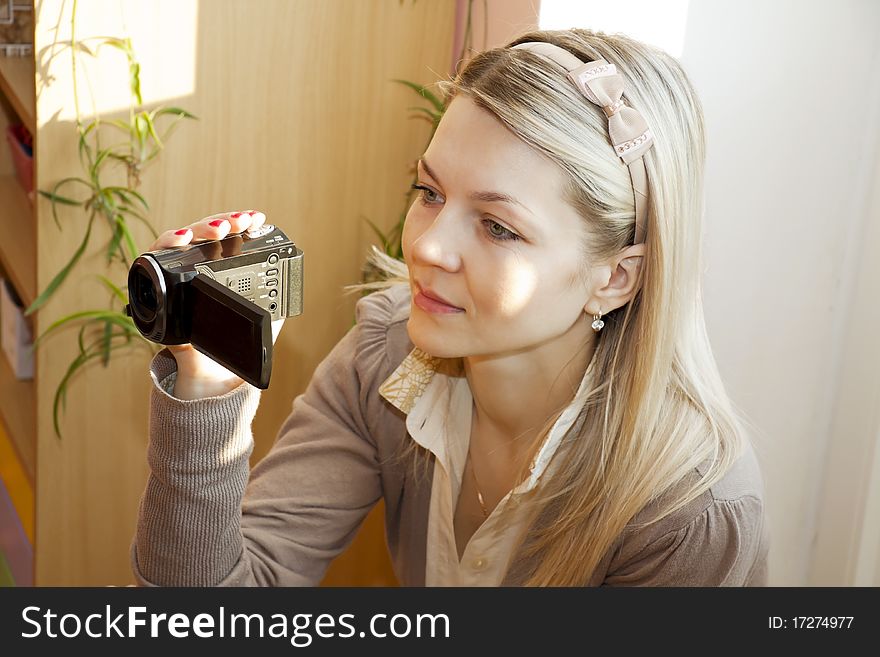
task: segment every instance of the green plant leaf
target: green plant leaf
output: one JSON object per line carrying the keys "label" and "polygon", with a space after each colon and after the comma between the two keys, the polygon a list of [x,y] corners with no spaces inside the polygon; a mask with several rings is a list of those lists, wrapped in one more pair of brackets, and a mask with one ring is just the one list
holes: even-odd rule
{"label": "green plant leaf", "polygon": [[69,262],[59,271],[46,288],[25,311],[25,315],[29,316],[45,304],[59,286],[66,278],[72,268],[83,254],[88,243],[93,225],[95,215],[94,212],[90,216],[86,233],[80,245]]}
{"label": "green plant leaf", "polygon": [[78,40],[74,42],[70,40],[56,41],[55,44],[58,46],[62,46],[70,48],[73,48],[91,56],[94,56],[94,52],[86,46],[83,42]]}
{"label": "green plant leaf", "polygon": [[132,195],[129,189],[125,187],[105,187],[105,190],[112,194],[122,203],[129,205],[129,206],[133,204],[132,199]]}
{"label": "green plant leaf", "polygon": [[[118,252],[120,262],[127,266],[129,262],[121,242],[124,238],[129,246],[135,246],[128,229],[124,217],[120,211],[113,191],[109,188],[105,188],[101,192],[102,213],[110,225],[112,232],[112,236],[107,249],[107,263],[112,263],[114,255]],[[119,190],[128,188],[115,188]]]}
{"label": "green plant leaf", "polygon": [[85,202],[68,198],[52,192],[48,192],[44,190],[39,190],[40,195],[48,199],[54,203],[58,203],[66,205],[77,206],[81,205]]}
{"label": "green plant leaf", "polygon": [[410,110],[424,113],[431,118],[438,121],[442,118],[442,112],[423,107],[411,106],[406,109]]}
{"label": "green plant leaf", "polygon": [[427,108],[423,107],[409,107],[408,109],[413,111],[418,112],[425,114],[430,121],[436,126],[442,118],[442,114],[433,111]]}
{"label": "green plant leaf", "polygon": [[425,87],[416,83],[410,81],[399,79],[394,79],[393,81],[404,85],[412,89],[421,96],[430,102],[431,104],[437,111],[442,113],[444,109],[444,104],[438,97]]}
{"label": "green plant leaf", "polygon": [[147,125],[147,120],[144,112],[136,114],[135,119],[135,133],[137,137],[138,143],[142,151],[146,142],[147,136],[149,133],[149,129]]}
{"label": "green plant leaf", "polygon": [[[181,114],[176,116],[176,117],[167,127],[164,131],[161,137],[161,142],[167,142],[167,141],[178,125],[183,118],[190,118],[198,120],[198,117],[188,113],[185,116]],[[161,143],[160,147],[154,148],[143,160],[144,163],[148,163],[158,155],[161,151]]]}
{"label": "green plant leaf", "polygon": [[[107,263],[112,263],[114,255],[117,251],[121,251],[122,230],[118,223],[114,223],[111,240],[108,242],[107,253]],[[124,255],[120,254],[120,260],[124,262]]]}
{"label": "green plant leaf", "polygon": [[158,238],[159,235],[155,228],[147,218],[131,208],[126,206],[119,207],[120,212],[131,216],[138,219],[140,221],[145,224],[150,231],[154,239]]}
{"label": "green plant leaf", "polygon": [[146,123],[149,133],[153,138],[154,142],[159,149],[165,148],[155,129],[153,118],[152,114],[148,113],[144,113]]}
{"label": "green plant leaf", "polygon": [[122,163],[127,166],[131,166],[134,160],[130,155],[122,155],[114,153],[109,153],[108,157]]}
{"label": "green plant leaf", "polygon": [[113,324],[105,321],[101,347],[102,349],[102,363],[105,368],[108,366],[110,357]]}
{"label": "green plant leaf", "polygon": [[199,120],[197,116],[184,109],[176,107],[161,107],[153,111],[154,119],[164,115],[174,115],[180,118],[184,118],[196,120]]}
{"label": "green plant leaf", "polygon": [[104,45],[118,49],[127,54],[129,49],[126,43],[128,41],[117,37],[94,37],[100,40],[95,52],[99,52]]}
{"label": "green plant leaf", "polygon": [[[152,227],[148,220],[140,211],[136,210],[130,206],[126,205],[121,205],[117,208],[119,212],[135,217],[147,223],[147,224],[152,230]],[[155,231],[153,228],[153,232],[155,236]]]}
{"label": "green plant leaf", "polygon": [[52,332],[73,322],[85,320],[98,320],[102,322],[109,322],[121,328],[126,332],[132,332],[139,333],[132,320],[121,312],[112,310],[88,310],[84,311],[79,311],[65,316],[57,320],[44,330],[42,334],[34,341],[34,349]]}
{"label": "green plant leaf", "polygon": [[140,65],[129,56],[130,64],[130,79],[131,93],[137,101],[138,106],[143,104],[140,85]]}
{"label": "green plant leaf", "polygon": [[104,121],[104,123],[110,126],[117,128],[125,133],[130,135],[134,133],[134,128],[133,130],[132,124],[127,121],[120,119],[114,119],[110,120]]}
{"label": "green plant leaf", "polygon": [[132,260],[136,258],[140,253],[134,241],[124,217],[120,214],[117,214],[116,218],[116,222],[119,227],[131,255]]}
{"label": "green plant leaf", "polygon": [[[91,170],[96,174],[97,174],[105,159],[109,158],[117,160],[127,161],[125,155],[119,154],[114,149],[121,145],[125,146],[125,144],[116,144],[116,145],[103,149],[99,150],[93,164],[92,163]],[[94,175],[95,179],[97,180],[98,176]]]}
{"label": "green plant leaf", "polygon": [[86,187],[90,192],[94,193],[94,188],[90,182],[80,177],[67,177],[57,182],[53,187],[51,192],[45,192],[41,190],[40,193],[48,198],[52,199],[64,204],[73,205],[79,205],[84,204],[87,200],[80,201],[63,197],[58,193],[61,188],[69,183],[76,182]]}
{"label": "green plant leaf", "polygon": [[128,196],[132,196],[138,200],[145,210],[149,211],[149,206],[145,198],[140,193],[133,189],[128,187],[112,186],[103,188],[118,196],[121,200],[130,205],[134,205],[128,197]]}
{"label": "green plant leaf", "polygon": [[113,192],[106,188],[101,188],[98,197],[102,212],[112,227],[117,211],[117,203]]}
{"label": "green plant leaf", "polygon": [[90,56],[94,57],[96,54],[81,41],[78,41],[74,44],[77,49]]}
{"label": "green plant leaf", "polygon": [[57,387],[53,402],[53,426],[57,438],[61,439],[60,425],[59,420],[59,404],[66,410],[66,391],[69,380],[77,370],[89,360],[89,355],[83,352],[72,361],[67,370],[64,376]]}
{"label": "green plant leaf", "polygon": [[85,128],[79,131],[78,148],[78,152],[81,164],[87,169],[91,168],[93,159],[92,156],[92,152],[86,140],[87,135],[95,129],[99,122],[99,119],[95,119],[88,123]]}
{"label": "green plant leaf", "polygon": [[128,299],[125,293],[117,286],[107,278],[102,275],[98,275],[98,277],[113,294],[119,300],[124,304],[128,304]]}
{"label": "green plant leaf", "polygon": [[85,354],[84,338],[84,334],[88,324],[86,323],[81,326],[78,336],[78,345],[80,354]]}
{"label": "green plant leaf", "polygon": [[[62,229],[57,212],[57,205],[55,201],[57,196],[43,190],[39,190],[39,194],[53,201],[51,205],[53,219],[58,229]],[[56,202],[64,204],[78,205],[69,199],[60,199]]]}
{"label": "green plant leaf", "polygon": [[[59,416],[59,405],[66,410],[66,393],[69,381],[74,374],[91,360],[102,355],[102,352],[88,351],[96,345],[90,345],[90,347],[84,351],[72,361],[60,383],[57,387],[53,403],[53,425],[57,437],[61,439]],[[120,348],[124,345],[110,345],[111,350]]]}

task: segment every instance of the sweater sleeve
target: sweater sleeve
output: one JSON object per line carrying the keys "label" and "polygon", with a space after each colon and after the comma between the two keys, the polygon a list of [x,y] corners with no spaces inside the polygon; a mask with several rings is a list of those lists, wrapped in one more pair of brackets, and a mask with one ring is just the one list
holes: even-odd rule
{"label": "sweater sleeve", "polygon": [[348,546],[365,516],[382,495],[376,445],[365,420],[367,392],[385,363],[385,344],[391,308],[388,298],[376,293],[358,301],[357,323],[318,366],[305,392],[296,398],[270,452],[250,473],[248,462],[253,446],[250,427],[259,402],[259,390],[245,383],[224,396],[192,401],[177,400],[167,392],[174,371],[173,356],[161,351],[151,366],[153,381],[148,458],[151,474],[142,500],[132,552],[132,567],[140,585],[183,586],[318,585],[330,561]]}
{"label": "sweater sleeve", "polygon": [[746,495],[732,500],[721,499],[712,501],[702,512],[685,525],[667,532],[645,543],[638,535],[623,543],[613,560],[603,584],[607,586],[726,587],[767,586],[767,556],[770,536],[764,521],[763,502],[758,496]]}

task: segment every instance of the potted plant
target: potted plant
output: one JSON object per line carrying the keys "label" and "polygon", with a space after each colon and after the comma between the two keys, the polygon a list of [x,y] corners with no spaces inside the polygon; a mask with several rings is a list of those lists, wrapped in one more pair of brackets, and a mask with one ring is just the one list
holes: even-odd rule
{"label": "potted plant", "polygon": [[[78,247],[72,256],[26,310],[27,315],[38,312],[67,279],[90,243],[96,222],[106,224],[111,234],[106,247],[106,272],[96,274],[108,290],[108,304],[102,308],[84,309],[61,318],[49,325],[34,342],[35,349],[51,334],[64,326],[79,325],[78,354],[70,364],[56,390],[53,406],[53,421],[56,434],[60,439],[59,412],[63,407],[67,388],[74,374],[84,366],[98,358],[107,367],[113,351],[141,345],[154,349],[154,345],[142,338],[131,320],[121,311],[127,300],[124,284],[116,285],[108,275],[112,269],[122,267],[126,276],[131,262],[141,253],[130,228],[131,222],[142,222],[154,236],[158,234],[148,219],[149,203],[138,190],[144,170],[160,156],[171,133],[182,120],[197,118],[184,109],[176,107],[144,108],[140,82],[140,69],[130,38],[104,37],[76,40],[76,0],[73,1],[71,21],[71,41],[61,44],[71,49],[73,96],[81,173],[57,181],[50,190],[39,190],[39,194],[51,202],[52,217],[60,230],[62,207],[75,208],[86,217],[86,225]],[[128,119],[105,120],[98,116],[84,117],[81,112],[77,84],[77,61],[80,56],[96,57],[107,48],[122,52],[128,63],[127,85],[130,95]],[[119,183],[118,166],[124,169],[125,183]]]}

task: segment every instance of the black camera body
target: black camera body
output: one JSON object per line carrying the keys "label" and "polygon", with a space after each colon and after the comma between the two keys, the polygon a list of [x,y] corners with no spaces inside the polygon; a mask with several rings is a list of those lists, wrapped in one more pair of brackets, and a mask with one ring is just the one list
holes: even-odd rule
{"label": "black camera body", "polygon": [[301,314],[303,303],[303,253],[277,226],[265,225],[254,231],[231,235],[221,240],[196,242],[182,247],[143,253],[132,263],[128,278],[129,303],[125,310],[143,336],[154,342],[167,345],[191,343],[195,348],[258,388],[267,389],[271,373],[273,343],[271,321]]}

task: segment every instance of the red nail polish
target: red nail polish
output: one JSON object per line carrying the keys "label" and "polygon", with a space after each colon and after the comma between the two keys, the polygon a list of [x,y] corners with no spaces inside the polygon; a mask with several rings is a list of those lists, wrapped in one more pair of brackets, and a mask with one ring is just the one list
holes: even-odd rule
{"label": "red nail polish", "polygon": [[188,229],[182,229],[175,231],[174,235],[180,235],[178,236],[186,235],[188,231]]}
{"label": "red nail polish", "polygon": [[251,216],[253,216],[258,213],[255,211],[248,211],[247,214]]}
{"label": "red nail polish", "polygon": [[213,227],[219,227],[223,224],[225,220],[221,219],[220,219],[209,222],[211,223],[208,224]]}
{"label": "red nail polish", "polygon": [[239,218],[242,214],[241,212],[237,212],[230,215],[233,219]]}

